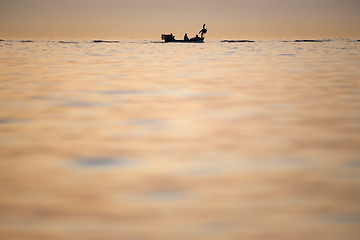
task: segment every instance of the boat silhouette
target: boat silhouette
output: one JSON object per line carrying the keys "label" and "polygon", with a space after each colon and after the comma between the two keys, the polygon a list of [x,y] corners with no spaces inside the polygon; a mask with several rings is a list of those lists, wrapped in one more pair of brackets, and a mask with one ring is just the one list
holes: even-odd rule
{"label": "boat silhouette", "polygon": [[193,38],[188,40],[179,40],[175,39],[175,36],[171,34],[162,34],[161,37],[161,39],[165,41],[166,43],[171,42],[177,42],[194,43],[204,43],[204,38],[200,38],[196,39]]}
{"label": "boat silhouette", "polygon": [[201,34],[201,36],[200,38],[197,34],[196,37],[188,39],[186,33],[184,39],[182,40],[175,39],[175,37],[172,33],[170,34],[163,34],[161,35],[161,39],[165,41],[165,43],[174,42],[191,43],[204,43],[204,34],[208,33],[207,32],[207,30],[205,27],[206,24],[204,24],[202,29],[200,30],[199,34]]}

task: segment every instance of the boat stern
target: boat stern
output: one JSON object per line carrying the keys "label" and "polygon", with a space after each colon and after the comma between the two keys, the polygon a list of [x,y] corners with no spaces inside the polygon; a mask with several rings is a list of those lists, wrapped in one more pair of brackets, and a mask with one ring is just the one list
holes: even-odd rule
{"label": "boat stern", "polygon": [[162,34],[161,37],[161,39],[165,41],[166,42],[176,41],[175,40],[175,39],[173,35],[171,34]]}

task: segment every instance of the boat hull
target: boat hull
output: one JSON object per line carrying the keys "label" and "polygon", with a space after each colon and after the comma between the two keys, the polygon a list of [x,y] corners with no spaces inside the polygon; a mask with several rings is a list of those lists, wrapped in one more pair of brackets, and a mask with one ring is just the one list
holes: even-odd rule
{"label": "boat hull", "polygon": [[180,43],[204,43],[204,38],[191,39],[187,40],[176,40],[174,36],[171,34],[162,34],[161,37],[161,39],[165,41],[165,43],[175,42]]}
{"label": "boat hull", "polygon": [[204,39],[199,39],[201,40],[177,40],[165,41],[165,43],[169,43],[173,42],[178,43],[204,43]]}

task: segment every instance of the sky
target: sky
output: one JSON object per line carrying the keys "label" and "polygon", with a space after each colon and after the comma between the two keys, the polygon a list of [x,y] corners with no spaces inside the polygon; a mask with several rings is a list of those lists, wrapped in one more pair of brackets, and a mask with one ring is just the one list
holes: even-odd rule
{"label": "sky", "polygon": [[0,39],[158,39],[162,33],[173,33],[177,36],[183,36],[185,32],[190,36],[194,35],[202,28],[202,24],[206,23],[208,28],[208,38],[244,39],[261,38],[296,38],[360,37],[360,0],[0,0]]}

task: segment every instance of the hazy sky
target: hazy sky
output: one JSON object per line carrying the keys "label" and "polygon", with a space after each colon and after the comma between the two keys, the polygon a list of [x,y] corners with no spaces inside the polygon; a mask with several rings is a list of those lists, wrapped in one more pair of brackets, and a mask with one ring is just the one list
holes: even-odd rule
{"label": "hazy sky", "polygon": [[83,38],[90,39],[109,39],[132,38],[155,39],[159,38],[160,34],[172,32],[181,38],[186,31],[191,36],[201,29],[203,23],[207,23],[209,31],[208,38],[254,38],[267,37],[271,38],[314,37],[360,37],[360,0],[0,0],[0,38],[7,39],[12,38],[77,39]]}

